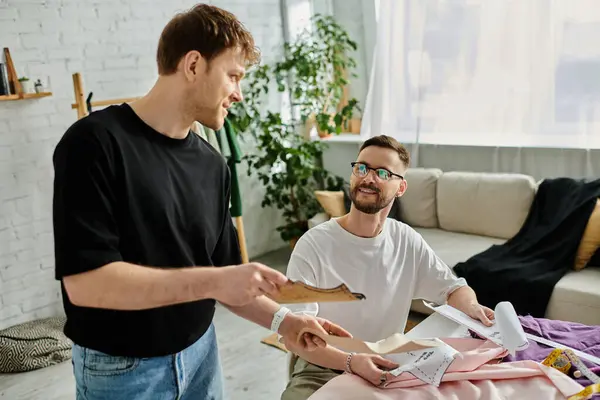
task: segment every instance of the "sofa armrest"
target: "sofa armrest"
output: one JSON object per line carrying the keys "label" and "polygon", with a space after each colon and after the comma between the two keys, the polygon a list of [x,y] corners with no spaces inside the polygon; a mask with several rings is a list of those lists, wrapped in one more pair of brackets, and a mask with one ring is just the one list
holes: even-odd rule
{"label": "sofa armrest", "polygon": [[328,221],[330,218],[329,214],[323,213],[318,213],[308,220],[308,229],[310,229],[324,222]]}

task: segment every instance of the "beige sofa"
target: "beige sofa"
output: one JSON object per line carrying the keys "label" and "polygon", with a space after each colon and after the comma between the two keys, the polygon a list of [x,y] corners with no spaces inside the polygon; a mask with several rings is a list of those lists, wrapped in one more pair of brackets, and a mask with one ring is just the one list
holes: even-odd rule
{"label": "beige sofa", "polygon": [[[408,188],[401,200],[401,219],[419,232],[442,260],[451,267],[496,244],[501,244],[518,232],[526,218],[535,195],[538,183],[530,176],[518,174],[502,174],[459,172],[444,172],[438,169],[412,168],[406,174]],[[546,318],[571,321],[592,325],[600,325],[600,267],[589,266],[580,271],[569,271],[556,285],[548,305]],[[318,197],[325,210],[334,216],[340,207],[331,207],[330,201],[343,202],[343,192],[330,192],[327,201]],[[422,300],[414,300],[412,310],[430,315],[431,310],[423,305]],[[317,214],[308,224],[313,226],[329,219],[328,214]]]}
{"label": "beige sofa", "polygon": [[[500,244],[517,233],[525,220],[536,192],[537,182],[530,176],[518,174],[502,174],[459,172],[444,172],[438,169],[424,169],[417,168],[408,170],[407,177],[408,189],[402,198],[402,219],[420,233],[442,260],[451,267],[490,247],[494,244]],[[546,317],[551,319],[572,321],[592,325],[600,325],[600,267],[589,266],[580,271],[569,271],[556,285],[547,308]],[[412,307],[414,311],[430,314],[430,310],[419,300],[415,300]]]}

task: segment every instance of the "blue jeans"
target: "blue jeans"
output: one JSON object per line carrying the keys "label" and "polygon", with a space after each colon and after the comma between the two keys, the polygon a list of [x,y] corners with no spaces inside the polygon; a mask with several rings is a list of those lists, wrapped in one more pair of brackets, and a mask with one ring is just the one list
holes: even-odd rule
{"label": "blue jeans", "polygon": [[73,346],[72,359],[76,385],[76,400],[193,400],[197,399],[208,400],[220,400],[224,398],[222,376],[214,325],[211,325],[208,331],[195,343],[177,354],[152,358],[139,358],[114,356],[76,345]]}

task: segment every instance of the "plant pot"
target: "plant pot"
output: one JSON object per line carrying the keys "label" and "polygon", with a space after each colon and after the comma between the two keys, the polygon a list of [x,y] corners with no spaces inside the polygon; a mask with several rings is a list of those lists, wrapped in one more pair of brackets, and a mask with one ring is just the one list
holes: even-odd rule
{"label": "plant pot", "polygon": [[29,93],[27,94],[34,93],[35,93],[33,82],[30,80],[26,81],[20,81],[23,93]]}
{"label": "plant pot", "polygon": [[[314,113],[307,118],[304,130],[304,134],[305,138],[310,138],[310,133],[313,128],[317,131],[318,136],[321,138],[327,138],[333,135],[330,132],[321,130],[319,129]],[[331,124],[333,121],[333,115],[331,115],[330,120]]]}
{"label": "plant pot", "polygon": [[[318,128],[318,126],[315,120],[315,124],[319,137],[322,138],[327,138],[332,136],[332,134],[328,131],[323,131]],[[335,123],[334,122],[334,116],[335,115],[331,114],[329,120],[329,124]]]}
{"label": "plant pot", "polygon": [[327,131],[322,131],[318,130],[318,134],[320,138],[327,138],[332,136],[332,134]]}
{"label": "plant pot", "polygon": [[296,244],[299,239],[300,238],[294,238],[290,240],[289,245],[290,243],[290,248],[293,250],[294,249]]}

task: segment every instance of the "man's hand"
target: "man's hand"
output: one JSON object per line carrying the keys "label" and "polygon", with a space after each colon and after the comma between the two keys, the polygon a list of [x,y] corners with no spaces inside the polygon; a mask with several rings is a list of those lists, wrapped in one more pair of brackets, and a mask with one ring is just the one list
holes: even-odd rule
{"label": "man's hand", "polygon": [[486,326],[491,326],[495,318],[494,311],[478,303],[474,290],[468,286],[463,286],[452,292],[448,298],[447,304],[461,311],[472,318],[481,322]]}
{"label": "man's hand", "polygon": [[376,386],[378,386],[384,383],[389,379],[390,375],[388,371],[397,368],[399,365],[390,360],[384,358],[378,355],[370,354],[356,354],[351,358],[350,367],[353,373],[361,377]]}
{"label": "man's hand", "polygon": [[493,310],[478,303],[473,303],[468,306],[466,310],[460,310],[472,318],[481,322],[486,326],[492,326],[495,318],[495,314]]}
{"label": "man's hand", "polygon": [[311,328],[321,332],[324,335],[328,334],[343,337],[352,337],[352,335],[341,327],[322,318],[299,314],[288,313],[280,324],[279,333],[282,337],[285,345],[288,350],[292,352],[298,353],[298,351],[313,351],[318,348],[326,347],[326,342],[317,335],[305,333],[300,337],[300,332],[306,328]]}
{"label": "man's hand", "polygon": [[223,304],[236,307],[247,305],[253,301],[258,297],[267,294],[274,295],[278,293],[279,287],[287,283],[288,279],[285,275],[260,263],[251,262],[253,263],[216,268],[215,272],[216,276],[213,298]]}

